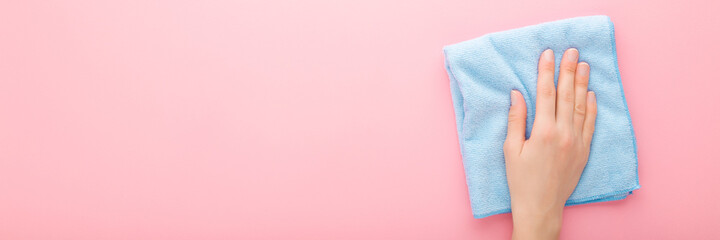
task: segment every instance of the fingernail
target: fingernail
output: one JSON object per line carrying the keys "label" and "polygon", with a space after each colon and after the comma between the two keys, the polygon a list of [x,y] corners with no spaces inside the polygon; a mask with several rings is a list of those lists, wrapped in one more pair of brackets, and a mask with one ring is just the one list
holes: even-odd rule
{"label": "fingernail", "polygon": [[589,73],[590,67],[588,66],[590,65],[585,62],[582,62],[578,64],[577,71],[579,75],[583,76],[587,76]]}
{"label": "fingernail", "polygon": [[577,61],[579,53],[577,49],[575,48],[571,48],[566,51],[566,56],[569,60],[573,61]]}
{"label": "fingernail", "polygon": [[596,102],[596,97],[594,92],[593,91],[589,91],[588,94],[588,98],[590,102]]}
{"label": "fingernail", "polygon": [[547,49],[541,54],[541,58],[545,60],[546,61],[552,61],[554,57],[553,58],[553,53],[552,49]]}
{"label": "fingernail", "polygon": [[519,100],[518,101],[518,96],[519,92],[515,90],[512,90],[511,93],[511,104],[512,106],[516,105]]}

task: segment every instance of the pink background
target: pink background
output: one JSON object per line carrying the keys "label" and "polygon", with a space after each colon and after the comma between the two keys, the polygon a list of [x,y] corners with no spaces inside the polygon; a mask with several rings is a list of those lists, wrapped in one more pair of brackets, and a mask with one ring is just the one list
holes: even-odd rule
{"label": "pink background", "polygon": [[478,220],[472,218],[456,134],[448,80],[444,69],[441,47],[488,33],[561,18],[600,14],[609,15],[615,23],[620,70],[638,140],[641,189],[626,200],[566,208],[562,239],[720,239],[718,227],[720,185],[718,148],[720,129],[718,58],[720,51],[720,2],[716,1],[460,1],[313,0],[309,1],[86,1],[3,1],[0,5],[0,239],[507,239],[511,232],[511,216],[506,214]]}

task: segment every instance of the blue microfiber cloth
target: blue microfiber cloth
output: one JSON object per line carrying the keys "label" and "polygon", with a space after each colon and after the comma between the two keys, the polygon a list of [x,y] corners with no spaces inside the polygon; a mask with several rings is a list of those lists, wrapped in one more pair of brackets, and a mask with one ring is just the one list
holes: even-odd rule
{"label": "blue microfiber cloth", "polygon": [[579,61],[586,61],[591,67],[588,89],[596,93],[598,108],[595,130],[588,162],[575,190],[565,205],[572,205],[623,199],[640,187],[637,172],[636,142],[620,79],[616,56],[613,24],[607,16],[588,16],[555,21],[491,34],[445,47],[446,68],[449,76],[459,138],[473,214],[476,219],[498,214],[510,212],[510,198],[506,177],[503,149],[506,132],[511,89],[516,89],[522,93],[528,108],[526,138],[530,136],[534,120],[538,61],[542,51],[549,48],[556,53],[556,68],[555,81],[557,85],[558,68],[563,51],[574,46],[579,52]]}

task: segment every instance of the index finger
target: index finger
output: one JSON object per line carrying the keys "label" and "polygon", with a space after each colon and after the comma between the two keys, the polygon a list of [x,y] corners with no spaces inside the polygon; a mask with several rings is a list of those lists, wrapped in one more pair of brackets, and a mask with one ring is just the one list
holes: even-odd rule
{"label": "index finger", "polygon": [[541,55],[538,65],[537,93],[536,96],[536,112],[535,121],[546,121],[550,122],[555,120],[555,112],[556,90],[554,82],[555,63],[553,51],[550,49],[546,49]]}

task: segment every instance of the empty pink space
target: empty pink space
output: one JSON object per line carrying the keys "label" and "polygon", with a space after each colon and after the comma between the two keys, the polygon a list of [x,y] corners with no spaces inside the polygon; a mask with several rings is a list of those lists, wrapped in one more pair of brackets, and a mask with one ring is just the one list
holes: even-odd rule
{"label": "empty pink space", "polygon": [[487,33],[569,17],[604,14],[615,22],[618,58],[626,95],[638,141],[640,182],[643,187],[626,200],[570,207],[565,210],[562,239],[717,239],[720,190],[718,146],[720,131],[720,81],[716,72],[720,53],[720,3],[716,1],[566,1],[379,1],[288,1],[89,1],[0,1],[0,239],[509,239],[512,217],[506,214],[478,220],[472,218],[454,120],[448,79],[443,66],[442,47]]}

